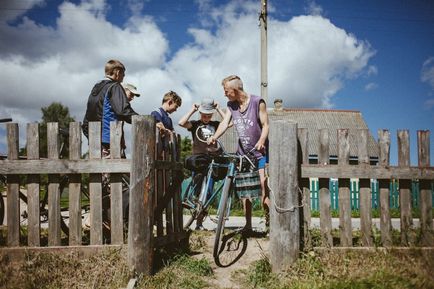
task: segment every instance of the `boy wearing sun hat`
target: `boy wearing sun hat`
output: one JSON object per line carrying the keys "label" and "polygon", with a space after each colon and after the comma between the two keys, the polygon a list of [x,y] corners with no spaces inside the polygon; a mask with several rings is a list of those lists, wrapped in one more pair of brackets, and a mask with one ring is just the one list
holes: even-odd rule
{"label": "boy wearing sun hat", "polygon": [[[194,182],[197,184],[201,184],[210,160],[208,155],[210,146],[207,145],[206,140],[215,133],[220,122],[212,120],[212,115],[217,111],[223,118],[224,113],[213,99],[209,98],[204,98],[201,102],[201,104],[193,104],[191,109],[179,120],[178,124],[192,133],[193,146],[192,153],[194,154],[186,159],[186,167],[194,172]],[[196,230],[203,230],[202,222],[204,216],[198,216],[196,223]],[[198,110],[201,117],[197,120],[189,120]],[[197,186],[198,190],[197,194],[199,194],[200,186]]]}

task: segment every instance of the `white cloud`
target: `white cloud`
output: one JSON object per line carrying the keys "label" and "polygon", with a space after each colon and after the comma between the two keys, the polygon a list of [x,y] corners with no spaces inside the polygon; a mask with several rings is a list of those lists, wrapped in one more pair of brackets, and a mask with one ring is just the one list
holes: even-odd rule
{"label": "white cloud", "polygon": [[[112,58],[119,59],[128,67],[125,81],[136,84],[142,95],[131,104],[138,113],[147,114],[160,105],[163,94],[169,90],[177,91],[183,97],[183,105],[173,116],[175,123],[191,106],[192,102],[199,102],[202,97],[214,97],[222,106],[226,103],[220,83],[222,78],[230,74],[237,74],[241,76],[249,93],[260,94],[260,36],[257,13],[259,9],[258,1],[231,1],[223,7],[211,7],[209,1],[199,1],[202,5],[201,15],[209,20],[206,26],[189,28],[193,41],[187,44],[174,54],[173,58],[167,60],[169,41],[150,15],[144,16],[134,15],[121,28],[106,20],[107,3],[102,0],[91,0],[76,4],[65,2],[59,6],[60,15],[55,27],[48,27],[24,17],[17,27],[2,23],[0,27],[0,36],[11,40],[6,43],[0,41],[0,76],[2,87],[0,117],[12,116],[15,120],[23,123],[37,121],[41,118],[40,108],[58,100],[70,108],[71,114],[81,121],[83,116],[89,92],[95,82],[103,78],[105,61]],[[283,98],[285,106],[310,107],[333,107],[333,97],[347,81],[372,70],[367,64],[374,52],[368,43],[359,39],[320,16],[299,16],[286,21],[269,18],[268,66],[269,104],[276,98]]]}
{"label": "white cloud", "polygon": [[429,84],[430,85],[432,90],[434,90],[434,57],[431,57],[427,59],[423,64],[421,72],[421,81]]}
{"label": "white cloud", "polygon": [[319,5],[313,0],[309,0],[307,1],[307,5],[305,8],[306,13],[307,13],[310,15],[318,16],[323,14],[323,8]]}
{"label": "white cloud", "polygon": [[367,91],[376,90],[374,89],[378,88],[378,84],[376,83],[371,82],[371,83],[366,84],[365,86],[365,90]]}
{"label": "white cloud", "polygon": [[370,65],[367,70],[366,73],[367,76],[370,77],[368,76],[373,76],[378,75],[378,68],[376,66],[372,65]]}

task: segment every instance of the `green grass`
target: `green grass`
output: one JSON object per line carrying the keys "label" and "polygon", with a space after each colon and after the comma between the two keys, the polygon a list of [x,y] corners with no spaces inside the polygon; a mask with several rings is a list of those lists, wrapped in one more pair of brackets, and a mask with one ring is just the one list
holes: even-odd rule
{"label": "green grass", "polygon": [[407,253],[397,252],[350,252],[346,253],[338,252],[330,252],[323,254],[316,253],[312,251],[301,256],[288,270],[273,274],[268,259],[264,258],[252,264],[249,269],[239,272],[238,280],[242,283],[242,288],[257,288],[318,289],[342,289],[347,288],[364,289],[373,288],[377,289],[424,288],[434,288],[434,278],[431,271],[434,265],[434,253],[426,253],[416,249]]}

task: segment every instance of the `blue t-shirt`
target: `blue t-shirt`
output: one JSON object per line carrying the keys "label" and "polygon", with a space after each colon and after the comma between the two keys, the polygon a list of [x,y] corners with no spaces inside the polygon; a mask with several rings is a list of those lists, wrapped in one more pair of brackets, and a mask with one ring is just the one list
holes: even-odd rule
{"label": "blue t-shirt", "polygon": [[164,109],[160,107],[158,111],[152,111],[151,114],[153,116],[157,123],[160,122],[162,122],[165,128],[170,130],[172,131],[174,130],[172,121],[168,114]]}

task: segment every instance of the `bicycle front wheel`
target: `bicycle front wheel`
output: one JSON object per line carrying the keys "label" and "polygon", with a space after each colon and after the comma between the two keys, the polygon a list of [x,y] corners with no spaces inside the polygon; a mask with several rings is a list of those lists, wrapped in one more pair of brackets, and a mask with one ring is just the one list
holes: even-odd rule
{"label": "bicycle front wheel", "polygon": [[218,221],[217,225],[214,245],[213,256],[217,263],[218,258],[220,254],[224,248],[224,244],[223,240],[225,224],[226,221],[229,217],[231,198],[230,193],[232,185],[232,178],[226,176],[224,186],[222,190],[221,197],[219,204],[218,211]]}

